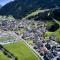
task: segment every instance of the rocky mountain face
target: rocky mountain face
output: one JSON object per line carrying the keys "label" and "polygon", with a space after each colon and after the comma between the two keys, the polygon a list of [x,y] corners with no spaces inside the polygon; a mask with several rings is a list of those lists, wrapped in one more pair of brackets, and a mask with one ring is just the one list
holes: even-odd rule
{"label": "rocky mountain face", "polygon": [[47,8],[51,9],[49,8],[59,7],[60,5],[60,0],[16,0],[14,1],[9,3],[4,6],[0,9],[0,15],[8,15],[6,16],[10,15],[14,16],[16,19],[20,18],[20,19],[25,16],[34,11],[40,8],[43,9],[49,9]]}

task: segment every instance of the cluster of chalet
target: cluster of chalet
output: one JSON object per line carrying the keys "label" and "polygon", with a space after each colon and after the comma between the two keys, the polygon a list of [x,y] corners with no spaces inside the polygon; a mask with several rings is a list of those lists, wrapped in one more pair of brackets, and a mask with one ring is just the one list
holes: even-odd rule
{"label": "cluster of chalet", "polygon": [[34,26],[32,28],[36,28],[35,24],[36,26],[36,23],[38,28],[39,28],[40,22],[36,22],[33,20],[21,20],[18,22],[15,20],[10,20],[12,21],[6,20],[4,20],[0,22],[0,29],[5,30],[15,30],[19,28],[20,30],[20,28],[24,28],[31,29],[31,27],[29,27],[29,25]]}
{"label": "cluster of chalet", "polygon": [[60,44],[56,42],[56,38],[55,35],[50,35],[52,36],[48,37],[48,39],[45,39],[45,34],[47,31],[46,27],[46,23],[41,21],[27,20],[21,20],[17,22],[16,20],[9,21],[7,20],[3,20],[5,21],[1,21],[0,24],[0,29],[5,30],[3,31],[11,30],[15,30],[22,29],[20,28],[27,30],[23,32],[25,33],[21,34],[23,35],[22,38],[27,41],[28,39],[33,40],[33,46],[32,46],[36,51],[40,53],[40,54],[43,58],[45,60],[60,60],[59,56],[60,58]]}
{"label": "cluster of chalet", "polygon": [[43,58],[45,60],[60,60],[60,44],[56,42],[56,36],[55,35],[51,35],[48,39],[48,40],[45,39],[44,34],[46,31],[46,29],[44,27],[43,29],[41,28],[37,29],[32,29],[28,30],[24,33],[22,38],[26,40],[27,42],[28,39],[33,40],[33,45],[32,46],[38,53],[39,51],[39,53]]}
{"label": "cluster of chalet", "polygon": [[[27,28],[26,33],[25,31],[22,37],[24,39],[27,41],[29,40],[27,39],[33,40],[33,45],[32,45],[35,50],[40,53],[40,54],[43,58],[45,60],[55,60],[56,58],[56,60],[60,59],[59,57],[60,55],[60,47],[59,43],[56,42],[56,36],[54,35],[50,35],[52,36],[48,37],[48,40],[47,38],[46,40],[44,35],[47,31],[46,28],[45,23],[41,22],[37,21],[39,22],[34,22],[33,24],[31,23],[32,26],[36,26],[32,28],[31,27]],[[35,23],[36,23],[36,24],[35,25]]]}
{"label": "cluster of chalet", "polygon": [[[36,42],[43,40],[44,40],[44,35],[46,31],[47,33],[46,27],[44,22],[36,21],[31,21],[33,22],[28,22],[30,23],[28,27],[27,28],[26,32],[24,32],[23,37],[25,40],[31,39],[35,42],[38,41]],[[30,27],[30,25],[31,25],[31,26]]]}
{"label": "cluster of chalet", "polygon": [[11,21],[6,20],[2,21],[0,23],[0,29],[5,30],[3,31],[12,30],[16,28],[16,21],[15,20]]}
{"label": "cluster of chalet", "polygon": [[15,30],[19,28],[20,30],[20,28],[24,28],[28,26],[26,25],[30,22],[28,21],[29,22],[25,21],[22,21],[18,22],[15,20],[10,21],[6,20],[4,20],[0,22],[0,29],[5,30],[3,31],[11,30]]}

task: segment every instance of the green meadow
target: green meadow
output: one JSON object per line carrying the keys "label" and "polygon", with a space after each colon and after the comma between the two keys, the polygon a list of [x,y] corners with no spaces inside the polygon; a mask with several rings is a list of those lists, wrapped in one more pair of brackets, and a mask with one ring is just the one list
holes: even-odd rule
{"label": "green meadow", "polygon": [[[39,58],[27,45],[22,41],[20,41],[18,42],[5,45],[4,46],[5,48],[15,56],[19,59],[17,60],[39,60]],[[5,58],[4,60],[6,60]]]}

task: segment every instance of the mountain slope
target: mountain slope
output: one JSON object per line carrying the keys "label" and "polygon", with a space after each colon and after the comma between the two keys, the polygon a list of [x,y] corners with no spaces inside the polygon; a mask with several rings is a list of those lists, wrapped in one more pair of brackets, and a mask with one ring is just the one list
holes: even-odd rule
{"label": "mountain slope", "polygon": [[60,6],[60,0],[56,1],[58,0],[16,0],[14,1],[9,3],[2,7],[0,11],[0,15],[11,15],[15,17],[16,18],[20,18],[20,19],[32,12],[40,8],[43,9],[49,8],[53,8],[57,6]]}

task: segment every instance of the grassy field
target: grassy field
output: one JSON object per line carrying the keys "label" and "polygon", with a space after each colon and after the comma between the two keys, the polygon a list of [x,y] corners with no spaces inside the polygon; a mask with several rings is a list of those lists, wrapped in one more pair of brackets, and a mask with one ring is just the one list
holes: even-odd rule
{"label": "grassy field", "polygon": [[6,56],[5,56],[0,50],[0,60],[11,60]]}
{"label": "grassy field", "polygon": [[45,37],[46,39],[53,34],[54,35],[55,35],[57,39],[57,43],[58,41],[60,44],[60,27],[57,31],[53,32],[46,32]]}
{"label": "grassy field", "polygon": [[60,43],[60,27],[58,30],[53,33],[56,35],[57,41],[58,42]]}
{"label": "grassy field", "polygon": [[[13,54],[14,54],[14,57],[15,55],[18,59],[19,60],[39,60],[39,58],[36,54],[35,55],[33,51],[32,53],[32,50],[26,46],[26,45],[23,41],[19,41],[19,42],[11,44],[5,45],[4,47]],[[4,58],[4,60],[5,60],[5,59]]]}
{"label": "grassy field", "polygon": [[46,24],[47,24],[47,28],[51,27],[55,22],[49,21],[47,21]]}
{"label": "grassy field", "polygon": [[[60,27],[59,28],[59,29],[54,32],[46,32],[45,36],[47,39],[50,35],[54,34],[56,37],[57,39],[57,43],[58,41],[60,44]],[[47,24],[47,28],[53,25],[55,23],[51,21],[48,21]],[[60,22],[58,21],[57,20],[57,24],[59,24],[59,26],[60,26]]]}
{"label": "grassy field", "polygon": [[45,39],[48,39],[50,35],[51,36],[53,33],[54,32],[46,32],[45,35]]}
{"label": "grassy field", "polygon": [[33,12],[22,18],[23,19],[21,20],[26,19],[32,16],[38,15],[38,13],[41,13],[41,8],[38,8],[37,10]]}

